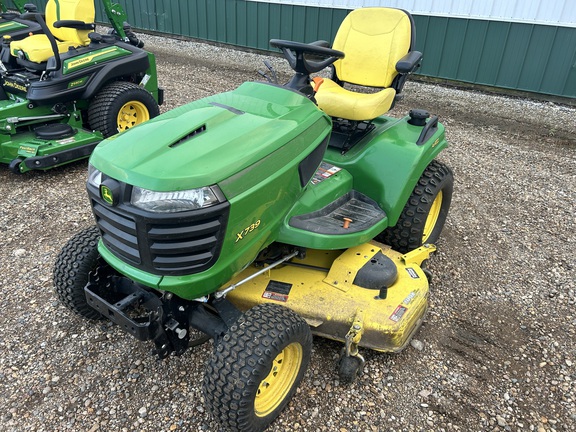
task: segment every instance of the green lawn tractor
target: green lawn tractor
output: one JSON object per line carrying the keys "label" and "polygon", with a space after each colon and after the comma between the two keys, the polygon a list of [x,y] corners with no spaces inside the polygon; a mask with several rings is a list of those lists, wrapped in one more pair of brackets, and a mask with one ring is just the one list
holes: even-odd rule
{"label": "green lawn tractor", "polygon": [[[305,374],[311,355],[312,333],[344,343],[337,367],[341,381],[352,381],[363,369],[362,347],[384,352],[396,352],[405,348],[427,314],[429,293],[428,272],[422,267],[430,257],[445,222],[452,195],[453,176],[449,168],[434,158],[447,146],[443,125],[421,109],[399,119],[384,116],[400,93],[406,77],[420,65],[421,53],[413,51],[413,23],[409,14],[398,9],[370,8],[355,10],[345,19],[331,49],[323,42],[308,44],[273,39],[270,44],[281,49],[295,73],[287,85],[247,82],[232,91],[204,98],[173,110],[112,139],[102,141],[90,158],[87,188],[97,225],[79,232],[64,246],[55,263],[54,281],[57,297],[71,310],[88,319],[109,319],[141,341],[152,341],[158,358],[181,354],[207,337],[215,341],[202,384],[207,407],[225,430],[260,432],[281,413]],[[357,93],[340,86],[343,82],[382,88],[377,92]],[[332,79],[310,77],[333,64]]]}
{"label": "green lawn tractor", "polygon": [[14,173],[21,173],[31,170],[45,170],[87,157],[101,140],[158,116],[164,93],[158,86],[155,59],[154,55],[142,49],[143,44],[134,34],[126,21],[126,15],[121,6],[108,0],[103,0],[104,9],[113,27],[110,34],[96,34],[94,20],[95,10],[93,0],[49,0],[44,14],[28,11],[19,16],[22,20],[40,25],[40,32],[18,40],[9,35],[4,35],[0,53],[0,162],[7,164]]}
{"label": "green lawn tractor", "polygon": [[0,37],[9,36],[11,40],[18,40],[28,36],[31,34],[36,34],[41,32],[41,27],[37,22],[29,20],[22,19],[22,14],[29,13],[33,13],[37,12],[37,8],[34,4],[29,3],[25,0],[12,0],[12,4],[0,0]]}
{"label": "green lawn tractor", "polygon": [[10,13],[14,13],[19,14],[24,12],[26,7],[30,4],[25,0],[12,0],[11,3],[4,1],[0,1],[0,18],[4,19],[8,19],[12,16],[4,17],[3,18],[2,14]]}

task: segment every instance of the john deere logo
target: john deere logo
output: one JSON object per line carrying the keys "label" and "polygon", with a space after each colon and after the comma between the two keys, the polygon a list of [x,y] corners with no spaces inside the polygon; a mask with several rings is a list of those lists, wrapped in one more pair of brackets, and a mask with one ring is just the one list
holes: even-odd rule
{"label": "john deere logo", "polygon": [[106,203],[110,205],[114,205],[114,198],[112,190],[107,186],[105,185],[101,185],[100,189],[100,193],[101,197]]}
{"label": "john deere logo", "polygon": [[99,189],[101,198],[107,205],[114,206],[118,204],[119,200],[121,194],[120,185],[116,180],[110,178],[106,178],[101,184]]}

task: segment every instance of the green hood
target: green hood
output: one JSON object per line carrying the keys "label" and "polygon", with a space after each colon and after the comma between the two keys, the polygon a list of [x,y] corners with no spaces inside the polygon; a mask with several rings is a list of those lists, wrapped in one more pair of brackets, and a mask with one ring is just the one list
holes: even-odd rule
{"label": "green hood", "polygon": [[324,115],[313,103],[298,93],[278,87],[261,83],[245,83],[235,90],[196,101],[171,111],[125,132],[102,142],[92,154],[91,163],[104,173],[120,181],[157,191],[166,191],[190,189],[215,184],[248,167],[280,148]]}

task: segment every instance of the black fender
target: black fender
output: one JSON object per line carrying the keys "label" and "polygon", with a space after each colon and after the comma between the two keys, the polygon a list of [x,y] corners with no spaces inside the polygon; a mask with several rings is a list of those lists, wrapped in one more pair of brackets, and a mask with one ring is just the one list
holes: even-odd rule
{"label": "black fender", "polygon": [[[129,77],[135,74],[144,74],[151,65],[146,51],[122,42],[117,42],[113,44],[99,44],[95,47],[91,46],[84,48],[71,50],[67,53],[61,55],[62,65],[67,59],[86,54],[94,50],[116,45],[131,52],[131,54],[92,65],[72,73],[64,74],[62,69],[52,72],[49,79],[41,81],[32,82],[28,90],[27,97],[34,105],[52,105],[58,103],[64,103],[74,100],[91,100],[102,87],[111,81]],[[73,84],[82,81],[81,85],[73,86]]]}
{"label": "black fender", "polygon": [[1,19],[0,23],[5,22],[12,21],[19,24],[25,26],[15,30],[0,31],[0,36],[9,35],[11,40],[20,40],[29,37],[30,33],[35,34],[42,32],[41,25],[34,21],[16,18],[11,20]]}

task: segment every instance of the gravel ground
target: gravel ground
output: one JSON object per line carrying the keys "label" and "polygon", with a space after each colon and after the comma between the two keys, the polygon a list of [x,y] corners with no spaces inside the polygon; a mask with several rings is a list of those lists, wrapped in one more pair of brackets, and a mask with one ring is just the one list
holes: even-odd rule
{"label": "gravel ground", "polygon": [[[315,337],[311,365],[297,394],[270,431],[569,431],[576,430],[576,289],[574,280],[576,232],[576,109],[550,103],[504,97],[410,82],[406,87],[406,98],[391,114],[398,116],[418,106],[441,116],[451,145],[440,158],[454,169],[456,181],[452,207],[438,252],[430,261],[433,278],[430,312],[414,343],[400,354],[390,355],[364,351],[367,362],[364,375],[350,387],[339,384],[334,364],[341,345]],[[150,345],[139,343],[112,326],[83,321],[56,302],[52,286],[52,265],[61,247],[75,232],[94,223],[84,189],[86,161],[50,171],[17,176],[0,166],[0,293],[0,431],[218,431],[202,403],[201,380],[210,345],[198,347],[181,357],[160,361],[149,355]],[[165,110],[259,77],[254,71],[261,67],[262,56],[201,44],[144,36],[148,48],[157,54],[160,83],[166,90]],[[271,58],[284,77],[286,68],[281,58]]]}

